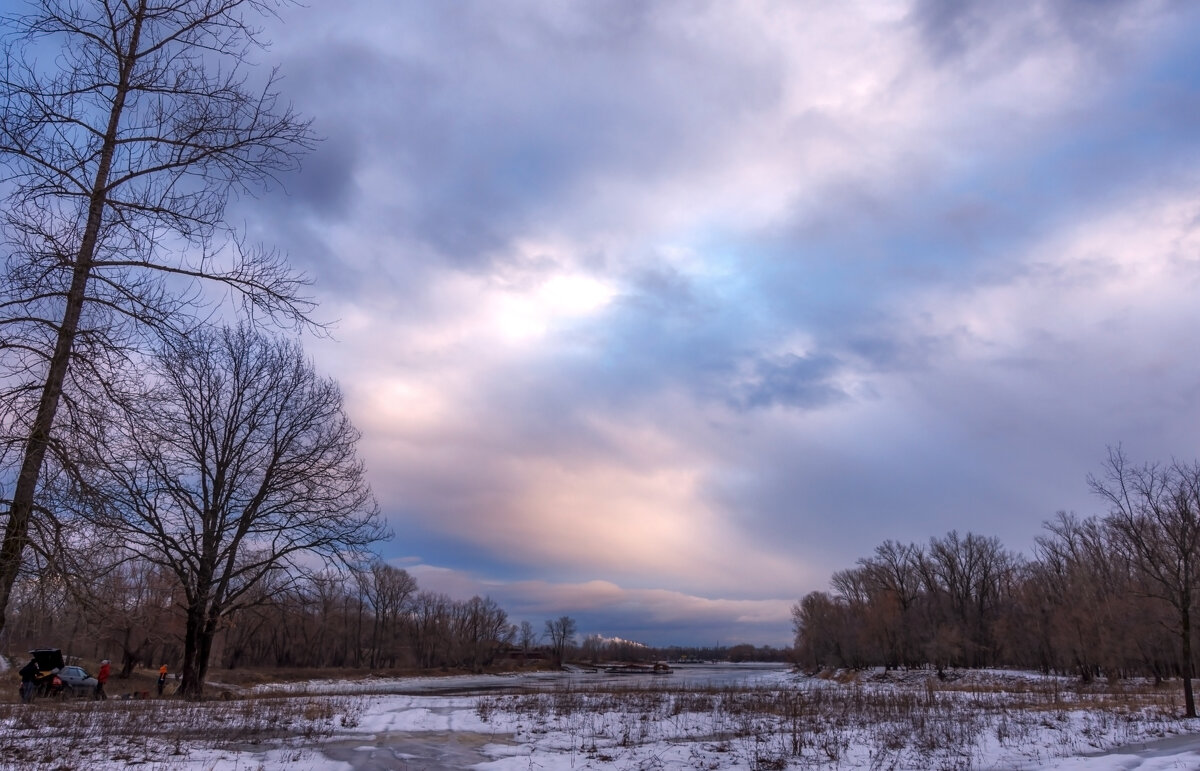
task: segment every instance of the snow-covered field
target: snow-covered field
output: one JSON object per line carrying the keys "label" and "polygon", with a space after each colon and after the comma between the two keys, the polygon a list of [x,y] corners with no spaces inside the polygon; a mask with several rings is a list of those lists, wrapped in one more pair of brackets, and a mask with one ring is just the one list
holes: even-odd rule
{"label": "snow-covered field", "polygon": [[493,771],[580,769],[1054,769],[1077,771],[1200,769],[1200,722],[1179,720],[1178,686],[1080,689],[1071,681],[1010,672],[972,673],[941,681],[929,673],[869,674],[844,683],[804,677],[777,666],[681,668],[667,677],[609,676],[588,673],[318,682],[258,689],[247,698],[191,704],[168,700],[0,705],[0,762],[9,768],[286,769],[485,769]]}

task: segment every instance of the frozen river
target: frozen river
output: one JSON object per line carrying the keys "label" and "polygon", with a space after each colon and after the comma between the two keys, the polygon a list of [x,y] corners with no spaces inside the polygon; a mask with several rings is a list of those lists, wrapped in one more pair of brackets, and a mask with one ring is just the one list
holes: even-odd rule
{"label": "frozen river", "polygon": [[739,664],[675,664],[670,674],[613,674],[582,667],[575,667],[559,672],[538,671],[497,675],[455,675],[440,677],[398,678],[370,678],[352,683],[320,681],[261,686],[253,690],[262,693],[335,693],[339,692],[441,696],[483,694],[501,691],[521,691],[575,685],[581,686],[600,685],[686,687],[712,686],[717,687],[764,685],[780,683],[791,678],[791,666],[780,663],[747,663]]}

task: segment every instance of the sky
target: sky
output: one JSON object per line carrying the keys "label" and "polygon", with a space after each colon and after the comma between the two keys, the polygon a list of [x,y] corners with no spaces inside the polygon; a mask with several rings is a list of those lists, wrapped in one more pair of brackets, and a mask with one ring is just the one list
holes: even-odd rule
{"label": "sky", "polygon": [[280,189],[237,204],[250,238],[276,246],[310,277],[331,336],[305,342],[319,369],[341,381],[376,495],[395,535],[380,551],[428,590],[492,596],[518,621],[572,615],[581,631],[657,644],[790,644],[790,606],[887,539],[922,543],[953,530],[995,537],[1024,554],[1054,512],[1105,513],[1086,483],[1118,443],[1134,461],[1196,459],[1200,409],[1200,47],[1200,4],[1103,0],[982,1],[618,0],[566,3],[556,0],[317,0],[266,22],[272,46],[259,60],[280,66],[283,94],[324,139]]}

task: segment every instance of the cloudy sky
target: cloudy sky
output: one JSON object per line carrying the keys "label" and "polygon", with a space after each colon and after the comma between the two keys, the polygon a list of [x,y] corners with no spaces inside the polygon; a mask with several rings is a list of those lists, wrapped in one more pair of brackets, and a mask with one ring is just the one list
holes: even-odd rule
{"label": "cloudy sky", "polygon": [[383,554],[430,590],[493,596],[519,621],[573,615],[581,630],[656,643],[789,643],[789,605],[886,539],[923,542],[954,529],[996,536],[1023,552],[1057,509],[1102,513],[1085,481],[1118,442],[1134,460],[1196,458],[1200,410],[1200,5],[1191,2],[875,0],[828,2],[789,0],[453,0],[319,0],[286,10],[268,29],[287,96],[325,139],[281,192],[241,205],[252,236],[278,246],[314,278],[323,318],[337,321],[332,339],[308,343],[319,367],[343,383],[378,497],[397,535]]}

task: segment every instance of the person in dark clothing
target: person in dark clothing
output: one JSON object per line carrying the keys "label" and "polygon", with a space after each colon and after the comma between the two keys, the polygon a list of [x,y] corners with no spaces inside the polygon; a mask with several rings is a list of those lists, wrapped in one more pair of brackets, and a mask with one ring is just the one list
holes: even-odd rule
{"label": "person in dark clothing", "polygon": [[164,664],[160,667],[157,685],[158,695],[163,696],[165,686],[167,679],[168,668],[166,664]]}
{"label": "person in dark clothing", "polygon": [[107,696],[104,690],[105,685],[110,675],[110,663],[108,659],[104,659],[101,663],[96,677],[97,683],[94,695],[97,700],[106,700]]}
{"label": "person in dark clothing", "polygon": [[21,679],[20,694],[23,703],[28,703],[32,702],[37,679],[39,671],[36,660],[32,659],[26,665],[19,670],[19,675]]}

